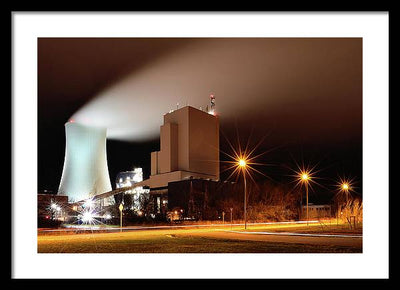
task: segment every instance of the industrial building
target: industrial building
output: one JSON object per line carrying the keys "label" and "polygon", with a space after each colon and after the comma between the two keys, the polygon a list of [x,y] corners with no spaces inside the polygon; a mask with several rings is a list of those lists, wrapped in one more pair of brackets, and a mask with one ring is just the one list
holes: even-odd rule
{"label": "industrial building", "polygon": [[190,106],[185,107],[175,110],[164,115],[164,122],[160,129],[160,151],[151,152],[151,174],[147,182],[150,189],[150,194],[154,201],[156,213],[163,213],[168,208],[168,201],[171,195],[170,189],[171,183],[186,180],[195,179],[199,179],[211,181],[219,181],[219,121],[214,112],[200,110]]}
{"label": "industrial building", "polygon": [[128,171],[119,172],[116,177],[116,189],[122,188],[129,187],[129,189],[123,192],[123,196],[116,196],[117,204],[122,202],[124,207],[133,211],[138,212],[141,210],[141,206],[143,198],[147,196],[150,190],[141,186],[136,187],[132,188],[133,185],[143,181],[143,172],[142,168],[134,168],[134,170]]}
{"label": "industrial building", "polygon": [[[159,214],[165,216],[166,212],[177,206],[181,207],[188,214],[198,217],[204,215],[199,213],[199,208],[205,208],[204,202],[210,200],[209,196],[221,191],[225,184],[219,181],[219,119],[215,112],[215,97],[210,95],[210,107],[205,110],[187,106],[171,111],[163,116],[163,123],[160,128],[160,151],[151,152],[151,175],[144,181],[141,167],[130,171],[120,172],[116,178],[116,189],[112,190],[108,169],[106,153],[106,129],[79,124],[71,120],[65,124],[66,140],[65,160],[61,179],[58,194],[68,196],[68,203],[78,203],[90,199],[96,200],[101,207],[123,202],[125,200],[122,195],[131,195],[131,204],[127,205],[130,209],[139,211],[141,197],[145,194],[149,195],[150,202],[153,206],[152,216]],[[201,201],[203,206],[196,206]],[[200,184],[201,188],[206,190],[198,190]],[[198,194],[202,191],[203,197]]]}
{"label": "industrial building", "polygon": [[[69,202],[76,202],[90,198],[102,193],[112,190],[108,169],[106,153],[106,128],[91,127],[76,123],[71,120],[65,124],[66,140],[66,144],[64,165],[61,179],[58,191],[58,195],[67,195]],[[107,205],[113,202],[113,198],[109,197],[102,200],[103,205]]]}

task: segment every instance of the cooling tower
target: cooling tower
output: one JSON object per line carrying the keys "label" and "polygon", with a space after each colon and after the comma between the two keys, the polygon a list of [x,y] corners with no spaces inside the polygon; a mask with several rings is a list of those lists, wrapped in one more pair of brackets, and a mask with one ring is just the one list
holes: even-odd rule
{"label": "cooling tower", "polygon": [[[66,138],[66,147],[64,165],[58,193],[68,196],[69,202],[75,202],[112,190],[109,176],[106,155],[106,128],[90,127],[70,121],[65,124]],[[110,199],[104,203],[109,203]]]}

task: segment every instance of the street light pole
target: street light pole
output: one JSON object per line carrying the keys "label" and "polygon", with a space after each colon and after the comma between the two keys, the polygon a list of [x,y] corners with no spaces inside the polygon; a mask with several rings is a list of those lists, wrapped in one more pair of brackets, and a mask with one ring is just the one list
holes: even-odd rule
{"label": "street light pole", "polygon": [[232,231],[233,221],[233,208],[230,208],[231,218],[231,229]]}
{"label": "street light pole", "polygon": [[244,215],[245,229],[247,229],[247,200],[246,185],[246,181],[245,172],[243,169],[244,183]]}
{"label": "street light pole", "polygon": [[122,232],[122,215],[123,207],[122,202],[119,206],[120,216],[120,232]]}
{"label": "street light pole", "polygon": [[349,208],[348,209],[349,200],[349,192],[350,186],[349,182],[345,181],[343,183],[342,181],[341,187],[341,191],[344,192],[346,198],[346,202],[344,208],[346,215],[346,219],[348,214]]}
{"label": "street light pole", "polygon": [[300,173],[300,179],[304,184],[306,188],[306,213],[307,227],[309,223],[309,213],[308,196],[308,183],[310,179],[310,177],[309,172],[305,171],[304,171]]}
{"label": "street light pole", "polygon": [[307,214],[306,212],[307,218],[307,227],[309,223],[309,215],[308,200],[308,183],[306,180],[306,208]]}
{"label": "street light pole", "polygon": [[245,229],[247,229],[247,213],[246,206],[247,201],[246,186],[246,178],[245,174],[246,168],[246,160],[242,158],[241,157],[238,161],[238,166],[241,167],[242,173],[243,171],[244,185],[244,217]]}

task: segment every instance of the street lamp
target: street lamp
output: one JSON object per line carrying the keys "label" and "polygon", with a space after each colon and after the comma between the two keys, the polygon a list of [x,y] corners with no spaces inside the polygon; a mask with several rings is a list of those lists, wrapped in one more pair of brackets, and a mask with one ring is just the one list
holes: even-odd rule
{"label": "street lamp", "polygon": [[246,178],[245,174],[246,168],[247,163],[245,159],[241,158],[238,161],[238,167],[242,169],[244,181],[244,217],[245,229],[247,229],[247,209],[246,211],[247,205],[247,201],[246,184]]}
{"label": "street lamp", "polygon": [[305,184],[306,190],[306,213],[307,227],[308,225],[309,218],[308,201],[308,183],[310,179],[310,175],[309,172],[305,171],[304,171],[300,173],[300,178],[301,182]]}
{"label": "street lamp", "polygon": [[123,206],[122,202],[119,206],[120,216],[120,232],[122,232],[122,220],[123,210]]}
{"label": "street lamp", "polygon": [[345,182],[344,181],[341,185],[342,190],[345,192],[346,198],[346,205],[348,202],[348,195],[350,188],[349,183]]}
{"label": "street lamp", "polygon": [[[346,199],[345,198],[345,206],[343,206],[343,204],[344,202],[341,202],[341,209],[343,208],[345,209],[348,207],[350,190],[351,192],[352,190],[352,184],[353,180],[351,178],[351,180],[343,178],[340,178],[339,182],[337,183],[338,189],[338,193],[336,193],[341,195],[344,194]],[[339,209],[339,197],[338,199],[338,211]],[[346,215],[348,211],[346,209],[346,213]]]}

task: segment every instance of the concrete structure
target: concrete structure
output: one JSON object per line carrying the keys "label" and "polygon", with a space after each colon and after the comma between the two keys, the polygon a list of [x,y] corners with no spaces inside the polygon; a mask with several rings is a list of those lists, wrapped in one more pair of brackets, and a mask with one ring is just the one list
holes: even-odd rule
{"label": "concrete structure", "polygon": [[166,210],[169,209],[168,202],[169,183],[192,179],[200,179],[214,181],[219,181],[219,122],[218,118],[213,111],[207,112],[188,106],[170,112],[164,115],[164,123],[160,128],[160,151],[151,152],[151,174],[149,179],[145,182],[150,188],[150,193],[152,197],[156,214],[165,214]]}
{"label": "concrete structure", "polygon": [[[67,195],[69,202],[74,202],[90,198],[96,195],[106,192],[111,191],[111,184],[108,170],[106,154],[106,129],[102,128],[90,127],[70,121],[65,124],[66,138],[66,147],[63,171],[58,191],[59,195]],[[106,205],[113,202],[112,196],[101,201]]]}
{"label": "concrete structure", "polygon": [[[60,185],[59,193],[65,194],[70,197],[70,202],[78,201],[92,197],[96,201],[101,201],[105,205],[116,197],[118,203],[122,201],[123,193],[138,193],[138,188],[147,193],[149,188],[155,208],[155,213],[161,213],[161,208],[168,209],[168,188],[170,183],[180,181],[197,179],[210,181],[219,181],[219,120],[213,111],[204,111],[188,106],[164,114],[164,123],[160,128],[160,151],[151,152],[151,176],[143,181],[140,173],[140,180],[134,180],[139,175],[128,172],[121,172],[116,181],[116,189],[112,191],[109,182],[105,151],[105,130],[94,128],[87,128],[72,122],[66,124],[67,142],[66,156],[63,175]],[[140,199],[133,198],[133,209],[139,203]]]}
{"label": "concrete structure", "polygon": [[150,189],[165,188],[170,182],[193,178],[209,179],[219,181],[219,121],[217,116],[208,113],[189,106],[187,106],[164,115],[164,123],[160,129],[160,151],[151,152],[151,175],[149,181]]}

